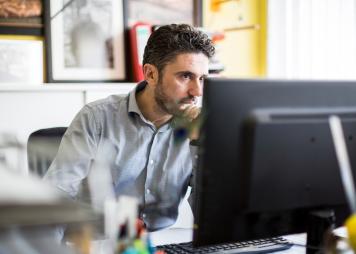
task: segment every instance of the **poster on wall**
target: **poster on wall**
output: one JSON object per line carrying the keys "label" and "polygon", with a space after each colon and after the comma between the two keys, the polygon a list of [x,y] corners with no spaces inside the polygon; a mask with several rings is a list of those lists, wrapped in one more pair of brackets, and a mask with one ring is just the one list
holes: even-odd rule
{"label": "poster on wall", "polygon": [[128,23],[130,27],[137,22],[142,21],[149,23],[153,25],[163,25],[173,23],[184,23],[192,25],[201,25],[199,19],[201,19],[201,0],[153,0],[149,1],[143,0],[127,0],[128,18]]}
{"label": "poster on wall", "polygon": [[8,34],[29,35],[42,36],[43,34],[42,6],[42,0],[12,0],[10,1],[0,1],[0,34]]}
{"label": "poster on wall", "polygon": [[126,79],[124,33],[123,0],[44,0],[45,14],[45,30],[47,61],[47,70],[48,82],[106,82],[121,81]]}
{"label": "poster on wall", "polygon": [[10,83],[33,84],[40,84],[44,82],[43,59],[43,41],[41,37],[33,36],[2,35],[0,35],[0,83]]}

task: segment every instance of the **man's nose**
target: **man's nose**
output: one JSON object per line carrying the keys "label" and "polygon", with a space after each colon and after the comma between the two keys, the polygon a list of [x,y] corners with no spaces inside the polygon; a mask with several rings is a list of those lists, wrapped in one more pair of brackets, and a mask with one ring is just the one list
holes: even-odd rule
{"label": "man's nose", "polygon": [[196,80],[192,80],[190,86],[189,94],[193,96],[198,97],[202,96],[203,84],[201,80],[199,79],[194,79]]}

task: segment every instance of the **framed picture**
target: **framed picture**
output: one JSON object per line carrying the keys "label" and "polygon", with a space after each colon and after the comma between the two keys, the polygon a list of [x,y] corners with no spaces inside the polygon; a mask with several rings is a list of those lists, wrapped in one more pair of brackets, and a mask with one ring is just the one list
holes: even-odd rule
{"label": "framed picture", "polygon": [[39,17],[27,18],[1,18],[0,16],[0,34],[25,35],[43,36],[44,32],[43,31],[43,25],[41,22],[41,18]]}
{"label": "framed picture", "polygon": [[42,4],[42,0],[13,0],[9,1],[0,1],[0,34],[19,35],[26,35],[43,36]]}
{"label": "framed picture", "polygon": [[43,41],[42,37],[34,36],[1,35],[0,36],[0,83],[12,82],[21,83],[29,83],[40,84],[44,82],[43,47]]}
{"label": "framed picture", "polygon": [[48,82],[107,82],[122,81],[126,79],[125,56],[124,21],[123,0],[44,0],[45,20],[45,29],[47,65],[47,76]]}
{"label": "framed picture", "polygon": [[197,26],[202,26],[202,17],[201,13],[202,9],[202,0],[152,0],[148,1],[140,0],[127,0],[128,20],[129,27],[135,23],[141,21],[147,22],[153,25],[163,25],[173,23],[184,23]]}

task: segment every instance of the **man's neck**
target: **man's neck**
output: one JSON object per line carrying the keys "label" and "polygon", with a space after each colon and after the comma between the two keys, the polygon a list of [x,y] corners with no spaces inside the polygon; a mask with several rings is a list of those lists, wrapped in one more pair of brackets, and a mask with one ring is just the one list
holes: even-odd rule
{"label": "man's neck", "polygon": [[154,124],[156,128],[158,128],[169,121],[172,117],[172,115],[170,115],[162,111],[157,104],[154,98],[154,92],[147,87],[145,89],[137,93],[136,94],[136,98],[137,104],[141,112],[145,118]]}

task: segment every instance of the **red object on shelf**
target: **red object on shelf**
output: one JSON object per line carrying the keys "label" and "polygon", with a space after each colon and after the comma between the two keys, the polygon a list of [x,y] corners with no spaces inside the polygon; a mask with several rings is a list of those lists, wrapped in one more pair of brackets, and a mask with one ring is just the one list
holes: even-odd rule
{"label": "red object on shelf", "polygon": [[141,81],[144,79],[142,67],[142,63],[144,50],[147,43],[147,41],[152,31],[152,26],[148,23],[142,22],[138,22],[134,24],[130,30],[131,52],[131,53],[133,76],[134,81],[137,82]]}

